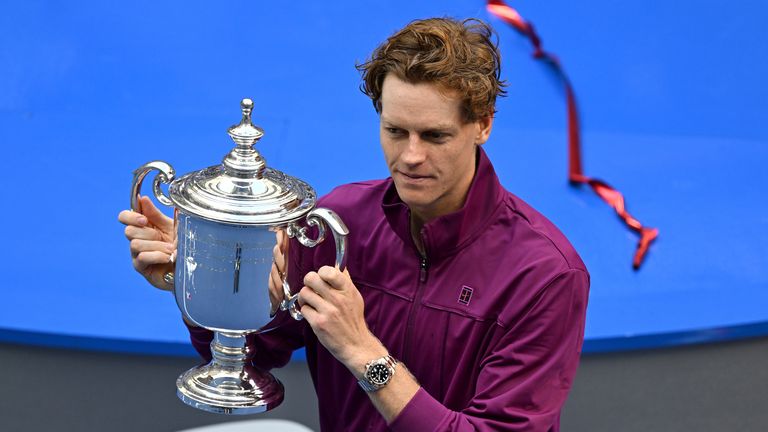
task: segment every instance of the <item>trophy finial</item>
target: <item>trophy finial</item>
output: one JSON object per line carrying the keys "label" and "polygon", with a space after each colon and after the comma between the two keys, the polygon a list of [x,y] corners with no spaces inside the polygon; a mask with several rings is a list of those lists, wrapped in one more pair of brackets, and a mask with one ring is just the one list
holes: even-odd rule
{"label": "trophy finial", "polygon": [[240,123],[229,128],[228,133],[238,146],[239,147],[252,147],[263,135],[263,130],[253,125],[251,118],[251,114],[253,107],[253,101],[249,98],[243,98],[240,103],[243,116]]}
{"label": "trophy finial", "polygon": [[243,114],[244,118],[245,117],[247,116],[250,122],[250,115],[252,111],[253,107],[253,101],[249,98],[243,98],[240,103]]}
{"label": "trophy finial", "polygon": [[242,114],[242,118],[239,124],[231,126],[228,130],[228,134],[237,145],[224,159],[223,163],[227,170],[234,175],[248,177],[255,176],[260,178],[265,168],[265,162],[254,146],[256,143],[264,134],[262,129],[253,125],[251,118],[252,109],[254,104],[252,99],[248,98],[243,98],[240,103]]}

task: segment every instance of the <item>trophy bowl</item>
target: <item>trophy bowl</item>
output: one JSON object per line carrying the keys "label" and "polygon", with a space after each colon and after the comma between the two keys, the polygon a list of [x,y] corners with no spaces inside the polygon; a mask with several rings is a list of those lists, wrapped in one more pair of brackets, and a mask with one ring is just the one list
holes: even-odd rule
{"label": "trophy bowl", "polygon": [[[227,131],[237,145],[220,164],[176,178],[174,169],[164,161],[150,162],[135,170],[131,193],[131,209],[137,210],[139,192],[144,179],[151,171],[158,171],[153,183],[154,194],[158,201],[174,208],[177,248],[174,272],[166,275],[165,280],[172,285],[177,305],[188,322],[215,332],[211,346],[212,360],[207,364],[190,369],[177,379],[177,396],[187,404],[205,411],[228,414],[253,414],[271,409],[283,402],[284,387],[273,375],[252,365],[246,339],[248,334],[265,332],[286,321],[285,316],[272,316],[269,294],[269,283],[273,260],[273,250],[279,237],[286,241],[280,245],[286,259],[285,270],[289,268],[288,239],[294,238],[304,247],[314,247],[325,239],[326,228],[331,229],[336,245],[336,267],[343,270],[348,229],[332,210],[316,207],[316,191],[305,182],[268,167],[254,146],[264,133],[251,122],[252,100],[242,99],[242,121]],[[287,314],[295,320],[303,319],[296,303],[298,294],[293,292],[287,281],[287,274],[282,274],[283,299],[276,314]],[[317,227],[317,238],[308,237],[308,227]],[[168,184],[168,195],[162,189],[161,184]]]}

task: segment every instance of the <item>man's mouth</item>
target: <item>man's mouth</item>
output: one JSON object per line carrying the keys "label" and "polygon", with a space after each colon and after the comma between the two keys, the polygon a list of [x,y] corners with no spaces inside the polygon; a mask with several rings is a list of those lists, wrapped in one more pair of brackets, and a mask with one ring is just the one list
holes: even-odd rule
{"label": "man's mouth", "polygon": [[399,174],[407,180],[412,181],[420,181],[430,179],[432,178],[432,176],[421,174],[398,171]]}

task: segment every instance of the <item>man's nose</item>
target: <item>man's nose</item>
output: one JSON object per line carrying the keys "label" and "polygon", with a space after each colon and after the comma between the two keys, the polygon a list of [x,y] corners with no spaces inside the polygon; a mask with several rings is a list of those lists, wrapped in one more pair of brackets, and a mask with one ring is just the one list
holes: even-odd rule
{"label": "man's nose", "polygon": [[402,162],[411,165],[416,165],[422,163],[426,158],[427,151],[426,146],[418,134],[410,134],[409,138],[403,151],[400,158]]}

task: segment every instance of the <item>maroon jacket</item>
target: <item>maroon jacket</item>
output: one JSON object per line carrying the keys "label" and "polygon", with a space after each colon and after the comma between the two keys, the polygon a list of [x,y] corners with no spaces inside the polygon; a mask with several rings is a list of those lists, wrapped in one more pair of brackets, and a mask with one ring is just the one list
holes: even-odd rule
{"label": "maroon jacket", "polygon": [[[350,184],[337,188],[318,203],[337,212],[350,228],[347,269],[365,301],[365,317],[369,327],[395,357],[409,368],[422,387],[389,428],[350,372],[321,345],[305,322],[296,322],[252,338],[257,366],[268,368],[284,366],[293,350],[305,345],[308,365],[317,391],[322,430],[327,431],[507,431],[559,431],[559,414],[573,381],[581,350],[589,282],[586,267],[567,240],[552,223],[511,193],[502,188],[485,153],[479,149],[477,171],[463,209],[428,223],[422,231],[427,258],[422,260],[410,236],[409,209],[399,198],[391,179]],[[297,285],[306,272],[333,263],[334,252],[331,240],[312,250],[292,244],[289,280]],[[208,331],[192,329],[192,342],[204,357],[210,357]]]}

